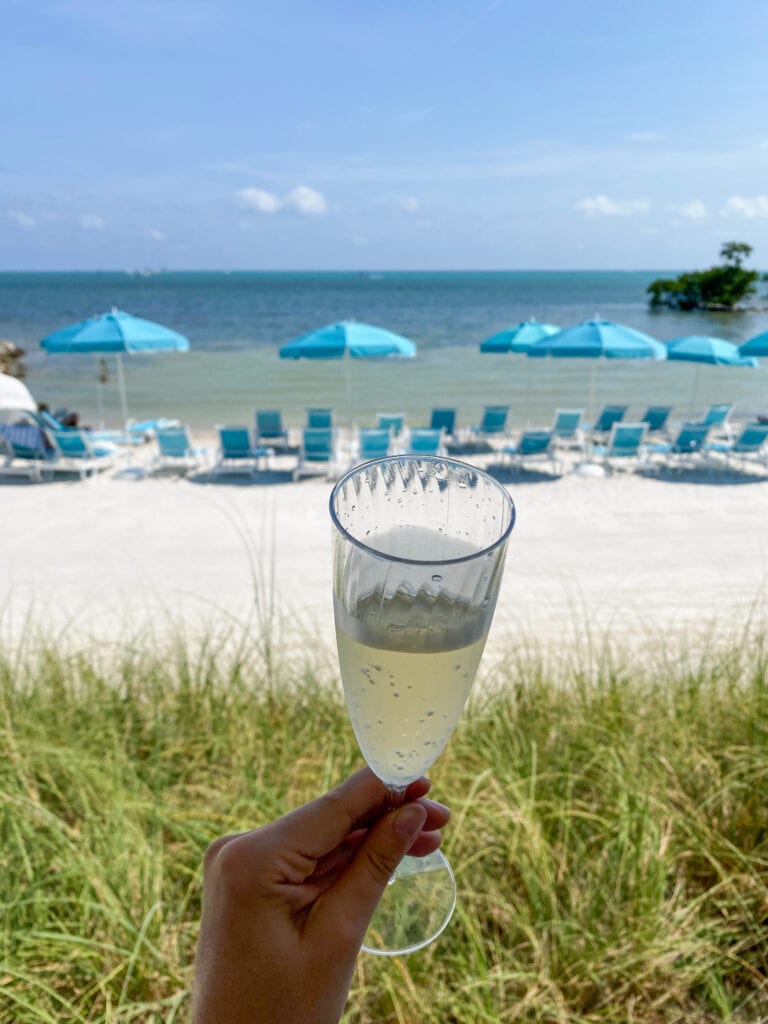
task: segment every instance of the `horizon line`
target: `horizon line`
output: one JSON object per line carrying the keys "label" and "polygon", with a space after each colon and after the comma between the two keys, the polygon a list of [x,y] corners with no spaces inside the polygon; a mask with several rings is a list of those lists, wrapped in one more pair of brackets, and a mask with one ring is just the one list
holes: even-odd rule
{"label": "horizon line", "polygon": [[[164,267],[155,269],[150,267],[130,268],[0,268],[0,275],[23,274],[119,274],[129,276],[158,276],[166,274],[337,274],[364,275],[401,274],[510,274],[528,273],[533,274],[558,273],[685,273],[687,268],[655,268],[647,267],[625,268],[602,268],[598,267],[578,268],[561,267],[553,268],[429,268],[358,268],[354,269],[334,268],[280,268],[260,269],[240,267],[234,268],[201,267],[193,268],[178,268]],[[758,273],[768,273],[758,268]]]}

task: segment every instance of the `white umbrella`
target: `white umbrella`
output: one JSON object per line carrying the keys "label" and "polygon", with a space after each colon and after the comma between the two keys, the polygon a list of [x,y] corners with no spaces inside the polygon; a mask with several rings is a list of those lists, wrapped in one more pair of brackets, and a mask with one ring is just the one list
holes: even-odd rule
{"label": "white umbrella", "polygon": [[37,412],[37,404],[26,386],[19,380],[6,374],[0,374],[0,410]]}

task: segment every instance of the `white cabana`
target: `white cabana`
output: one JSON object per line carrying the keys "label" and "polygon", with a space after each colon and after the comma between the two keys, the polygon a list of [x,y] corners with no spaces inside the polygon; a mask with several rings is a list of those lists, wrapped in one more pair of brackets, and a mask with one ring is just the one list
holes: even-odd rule
{"label": "white cabana", "polygon": [[37,404],[26,386],[19,380],[6,374],[0,374],[0,411],[20,411],[37,412]]}

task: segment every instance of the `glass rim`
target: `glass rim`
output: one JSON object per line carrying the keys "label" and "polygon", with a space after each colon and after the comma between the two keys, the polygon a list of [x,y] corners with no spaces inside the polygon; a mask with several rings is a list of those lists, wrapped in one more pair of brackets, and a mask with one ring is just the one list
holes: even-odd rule
{"label": "glass rim", "polygon": [[[394,455],[366,461],[350,469],[335,483],[329,498],[329,510],[332,524],[339,533],[355,546],[379,558],[403,564],[418,565],[455,565],[470,561],[495,550],[507,540],[516,522],[516,509],[513,499],[506,488],[485,471],[461,460],[445,457],[426,455]],[[337,493],[347,481],[360,472],[372,466],[404,462],[420,462],[457,466],[470,471],[488,480],[497,490],[503,498],[509,509],[510,514],[509,523],[496,540],[475,552],[457,557],[440,559],[418,559],[385,553],[355,536],[341,524],[334,506]]]}

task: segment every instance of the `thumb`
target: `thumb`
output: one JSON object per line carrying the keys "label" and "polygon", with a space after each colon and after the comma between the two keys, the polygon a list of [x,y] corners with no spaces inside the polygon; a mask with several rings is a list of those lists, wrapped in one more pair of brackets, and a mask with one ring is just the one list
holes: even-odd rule
{"label": "thumb", "polygon": [[354,932],[358,932],[361,941],[383,892],[396,869],[424,825],[427,817],[427,810],[419,802],[410,802],[379,820],[360,845],[344,873],[326,894],[323,900],[327,913],[335,913],[346,918]]}

